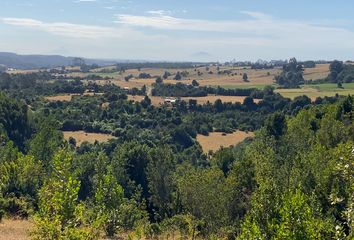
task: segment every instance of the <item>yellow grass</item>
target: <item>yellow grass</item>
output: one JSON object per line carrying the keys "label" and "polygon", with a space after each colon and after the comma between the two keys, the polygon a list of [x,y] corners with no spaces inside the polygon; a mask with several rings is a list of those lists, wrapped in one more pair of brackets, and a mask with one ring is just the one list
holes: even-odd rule
{"label": "yellow grass", "polygon": [[249,137],[253,137],[255,133],[249,132],[237,131],[233,133],[225,135],[225,134],[218,132],[209,133],[209,136],[206,136],[198,134],[197,136],[197,140],[200,144],[201,145],[204,152],[207,153],[211,150],[214,152],[218,150],[222,147],[227,147],[231,146],[236,145],[244,140]]}
{"label": "yellow grass", "polygon": [[74,138],[76,140],[77,146],[80,146],[85,141],[93,144],[96,140],[97,141],[101,143],[107,142],[111,139],[115,139],[114,138],[112,135],[99,133],[87,133],[83,131],[65,131],[63,132],[65,140],[69,140],[70,137]]}
{"label": "yellow grass", "polygon": [[317,64],[315,68],[306,68],[304,72],[304,76],[305,80],[317,80],[322,79],[328,76],[329,72],[329,64]]}
{"label": "yellow grass", "polygon": [[[172,74],[168,79],[164,80],[164,83],[171,84],[175,84],[179,82],[186,84],[191,84],[194,79],[198,81],[201,86],[208,86],[241,87],[248,87],[258,85],[272,85],[274,82],[274,77],[283,70],[280,68],[257,70],[248,68],[234,67],[221,67],[219,71],[227,70],[231,70],[233,75],[221,75],[217,74],[217,67],[210,67],[209,70],[213,72],[213,74],[209,74],[205,67],[199,67],[196,72],[194,68],[182,69],[172,69],[150,68],[144,68],[139,71],[136,69],[132,69],[128,70],[124,73],[120,74],[119,73],[107,74],[107,76],[112,77],[112,80],[98,80],[97,83],[103,85],[108,83],[112,83],[124,88],[124,87],[133,88],[135,87],[140,88],[145,85],[150,86],[155,82],[155,78],[147,79],[130,79],[128,83],[123,79],[127,76],[131,74],[136,77],[141,73],[147,73],[153,76],[162,76],[166,70]],[[304,72],[304,78],[307,80],[315,80],[323,78],[327,76],[329,72],[329,64],[317,64],[316,68],[307,68]],[[181,72],[186,70],[189,74],[188,76],[179,81],[173,80],[173,78],[177,71]],[[249,82],[244,82],[242,78],[243,73],[247,73]],[[83,77],[87,75],[83,73],[75,73],[71,76],[79,76]],[[202,72],[202,76],[198,76],[198,71]]]}
{"label": "yellow grass", "polygon": [[[208,102],[213,103],[217,100],[219,99],[223,102],[242,103],[246,97],[240,96],[221,96],[213,95],[209,95],[205,97],[184,97],[180,99],[187,101],[191,99],[196,100],[198,104],[205,104]],[[257,103],[261,100],[258,99],[254,99],[254,102]]]}
{"label": "yellow grass", "polygon": [[0,224],[0,240],[26,240],[30,239],[29,234],[33,224],[32,225],[31,221],[25,220],[18,220],[4,219]]}
{"label": "yellow grass", "polygon": [[[243,102],[246,97],[238,96],[224,96],[208,95],[210,96],[200,97],[183,97],[179,99],[186,101],[187,102],[191,99],[196,100],[197,104],[201,104],[202,105],[207,103],[208,102],[212,103],[212,104],[218,99],[222,100],[222,102],[243,103]],[[152,105],[156,106],[160,106],[164,104],[165,97],[155,96],[149,96],[150,100],[151,98]],[[145,96],[136,96],[128,95],[128,100],[139,102],[143,100]],[[254,102],[257,103],[261,100],[258,99],[254,99]]]}
{"label": "yellow grass", "polygon": [[86,92],[88,93],[80,94],[65,94],[53,96],[44,97],[46,100],[51,101],[57,101],[70,102],[74,96],[89,96],[102,95],[102,93],[96,93]]}

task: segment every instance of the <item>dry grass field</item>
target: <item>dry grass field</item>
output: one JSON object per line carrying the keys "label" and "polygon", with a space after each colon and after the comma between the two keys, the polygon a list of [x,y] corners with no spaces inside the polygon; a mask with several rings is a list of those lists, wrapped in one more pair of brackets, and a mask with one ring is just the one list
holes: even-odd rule
{"label": "dry grass field", "polygon": [[[186,101],[187,102],[191,99],[196,100],[197,104],[201,104],[202,105],[207,103],[208,102],[213,104],[217,99],[223,100],[222,101],[222,102],[243,103],[245,97],[239,96],[224,96],[208,95],[210,96],[202,97],[183,97],[179,99]],[[164,104],[165,97],[153,96],[149,96],[150,100],[151,98],[152,105],[156,106],[160,106]],[[128,95],[128,100],[139,102],[143,100],[145,96],[136,96]],[[254,99],[254,102],[257,103],[261,100],[258,99]]]}
{"label": "dry grass field", "polygon": [[[63,101],[63,102],[65,101],[70,102],[74,96],[80,96],[81,94],[65,94],[61,95],[51,96],[45,97],[46,100],[51,101]],[[85,93],[81,95],[85,96],[89,96],[102,95],[102,93],[91,93],[87,92],[89,93]]]}
{"label": "dry grass field", "polygon": [[0,240],[26,240],[30,239],[29,234],[33,224],[29,221],[23,220],[16,220],[4,219],[0,224]]}
{"label": "dry grass field", "polygon": [[[213,103],[217,100],[219,99],[223,102],[239,103],[243,103],[243,102],[246,97],[238,96],[226,96],[208,95],[210,96],[202,97],[184,97],[180,99],[187,101],[191,99],[196,100],[198,104],[205,104],[208,102]],[[254,102],[257,103],[261,100],[258,99],[254,99]]]}
{"label": "dry grass field", "polygon": [[198,133],[197,137],[197,141],[201,144],[204,153],[208,153],[210,150],[214,151],[214,152],[218,150],[222,147],[228,147],[234,145],[236,145],[244,140],[249,137],[253,137],[255,133],[249,132],[237,131],[231,134],[226,134],[218,132],[209,133],[209,136],[199,135]]}
{"label": "dry grass field", "polygon": [[[235,88],[237,87],[242,88],[257,87],[261,88],[266,85],[270,85],[274,84],[274,77],[281,72],[281,68],[270,69],[266,70],[256,70],[248,68],[232,67],[222,67],[218,70],[222,71],[226,70],[231,72],[231,74],[218,74],[217,67],[209,67],[208,72],[206,67],[181,69],[144,68],[139,71],[136,69],[131,69],[121,74],[117,72],[113,73],[98,73],[95,71],[96,74],[102,77],[109,77],[113,79],[109,80],[98,80],[97,83],[102,84],[112,83],[124,88],[124,87],[133,88],[135,87],[140,88],[145,85],[150,86],[155,82],[155,78],[145,79],[131,78],[128,83],[123,79],[127,76],[131,74],[136,77],[141,73],[147,73],[153,76],[162,76],[166,70],[172,74],[168,79],[164,80],[164,83],[171,84],[175,84],[179,82],[186,84],[191,84],[192,80],[197,80],[201,86],[220,86],[230,88]],[[314,68],[307,68],[304,72],[304,78],[307,80],[315,80],[323,78],[327,76],[329,72],[329,64],[319,64]],[[173,79],[175,75],[178,72],[188,71],[188,76],[179,81]],[[88,75],[88,73],[73,73],[72,77],[79,76],[83,77]],[[243,73],[247,73],[249,82],[244,82],[242,78]]]}
{"label": "dry grass field", "polygon": [[328,76],[329,72],[329,64],[317,64],[315,68],[306,68],[304,72],[304,76],[305,80],[315,80],[322,79]]}
{"label": "dry grass field", "polygon": [[70,137],[74,138],[76,140],[77,146],[79,146],[84,142],[95,143],[95,141],[97,141],[101,143],[108,142],[109,140],[114,138],[113,136],[108,134],[94,133],[87,133],[83,131],[65,131],[63,132],[65,140],[69,140]]}

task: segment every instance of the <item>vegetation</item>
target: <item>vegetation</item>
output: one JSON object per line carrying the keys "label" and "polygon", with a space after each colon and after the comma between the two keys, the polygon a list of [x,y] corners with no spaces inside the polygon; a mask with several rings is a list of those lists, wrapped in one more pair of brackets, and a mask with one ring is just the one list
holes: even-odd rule
{"label": "vegetation", "polygon": [[283,70],[281,74],[275,77],[276,83],[282,87],[285,88],[298,88],[300,84],[304,84],[303,71],[303,65],[297,62],[298,61],[294,58],[293,58],[289,60],[289,63],[283,66]]}
{"label": "vegetation", "polygon": [[[219,100],[201,105],[192,100],[186,102],[181,100],[157,107],[152,106],[147,87],[139,89],[122,89],[112,84],[101,85],[76,79],[57,79],[55,73],[41,72],[34,74],[0,75],[0,150],[0,217],[33,218],[34,222],[31,237],[35,239],[95,239],[118,236],[131,239],[152,239],[164,236],[177,236],[194,239],[353,239],[354,200],[353,149],[354,143],[353,100],[350,96],[344,97],[318,98],[314,103],[307,96],[300,96],[291,100],[283,97],[268,86],[262,90],[254,89],[232,89],[201,87],[196,80],[193,85],[179,84],[173,85],[163,84],[164,75],[152,86],[152,95],[174,97],[207,95],[246,96],[244,103],[225,103]],[[254,136],[234,146],[207,153],[203,151],[197,139],[198,134],[207,135],[214,132],[232,133],[238,130],[255,132]],[[62,130],[110,134],[115,137],[105,143],[84,143],[77,145],[75,139],[64,140]],[[279,80],[283,87],[297,86],[301,83],[302,65],[293,59],[284,68]],[[61,93],[80,93],[67,102],[45,100],[46,95]],[[140,102],[128,101],[127,94],[144,94]],[[83,95],[86,91],[97,95]],[[186,72],[178,72],[183,78]]]}

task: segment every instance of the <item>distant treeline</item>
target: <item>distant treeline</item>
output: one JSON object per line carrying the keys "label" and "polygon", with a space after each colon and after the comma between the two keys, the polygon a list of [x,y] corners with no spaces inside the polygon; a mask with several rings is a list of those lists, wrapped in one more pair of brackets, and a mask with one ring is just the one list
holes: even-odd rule
{"label": "distant treeline", "polygon": [[173,69],[177,69],[192,68],[196,66],[196,65],[200,65],[200,63],[190,62],[151,62],[139,63],[135,63],[131,62],[133,63],[120,63],[116,65],[116,69],[119,70],[137,69],[148,68],[154,68]]}
{"label": "distant treeline", "polygon": [[262,98],[264,94],[263,91],[255,88],[241,89],[226,89],[219,86],[217,87],[197,87],[180,83],[175,84],[155,84],[151,94],[154,96],[159,96],[182,97],[203,97],[209,94],[224,96],[250,96],[254,98]]}

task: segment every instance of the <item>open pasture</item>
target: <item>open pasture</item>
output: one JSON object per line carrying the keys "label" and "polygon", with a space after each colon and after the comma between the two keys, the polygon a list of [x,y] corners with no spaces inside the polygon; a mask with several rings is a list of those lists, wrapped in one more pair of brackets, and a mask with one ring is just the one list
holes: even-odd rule
{"label": "open pasture", "polygon": [[315,68],[306,68],[304,71],[304,76],[305,80],[317,80],[322,79],[327,77],[329,73],[329,64],[317,64]]}
{"label": "open pasture", "polygon": [[209,153],[207,152],[212,151],[214,152],[218,150],[222,147],[227,147],[235,145],[245,140],[246,138],[255,136],[253,132],[249,132],[237,131],[231,134],[227,134],[219,132],[215,132],[209,133],[209,136],[206,136],[198,134],[197,136],[197,140],[202,147],[204,153]]}
{"label": "open pasture", "polygon": [[84,141],[94,144],[96,140],[97,141],[101,143],[107,142],[112,139],[114,139],[114,137],[112,135],[99,133],[87,133],[83,131],[65,131],[63,132],[65,140],[69,140],[70,137],[74,138],[76,141],[77,146],[80,146]]}
{"label": "open pasture", "polygon": [[[219,69],[215,66],[210,67],[204,67],[181,69],[144,68],[140,69],[131,69],[127,70],[123,73],[118,72],[110,73],[100,73],[96,71],[88,73],[73,73],[71,77],[79,76],[84,77],[93,73],[101,77],[110,77],[110,80],[97,80],[96,83],[103,84],[112,83],[122,87],[134,88],[135,87],[140,88],[145,85],[149,86],[155,83],[155,76],[163,76],[166,70],[172,75],[163,81],[164,83],[171,84],[175,84],[179,82],[186,84],[191,84],[193,80],[197,80],[201,86],[219,86],[227,88],[248,88],[253,87],[258,88],[262,88],[267,85],[274,85],[274,77],[281,72],[281,68],[255,70],[248,67],[243,68],[239,67],[220,67]],[[314,80],[321,79],[327,76],[329,72],[329,64],[319,64],[314,68],[306,68],[304,72],[304,78],[307,80]],[[183,72],[184,70],[187,74],[187,76],[178,81],[173,79],[177,72]],[[150,74],[152,78],[144,79],[139,79],[138,77],[140,73],[145,73]],[[248,82],[243,82],[243,75],[245,72],[248,76]],[[124,78],[129,75],[133,75],[135,77],[126,82]],[[218,71],[226,73],[218,74]]]}
{"label": "open pasture", "polygon": [[[223,102],[239,103],[243,103],[243,102],[246,97],[240,96],[227,96],[207,95],[209,96],[201,97],[184,97],[178,98],[187,102],[191,99],[196,100],[197,104],[201,104],[202,105],[208,103],[208,102],[212,104],[217,100],[219,99]],[[164,97],[156,96],[149,96],[150,100],[151,98],[152,105],[156,106],[160,106],[164,104],[165,100],[165,98]],[[128,95],[128,100],[139,102],[143,100],[144,96],[137,96]],[[254,102],[257,103],[261,100],[258,99],[254,99]]]}
{"label": "open pasture", "polygon": [[347,95],[354,95],[354,83],[347,83],[343,84],[343,88],[338,88],[336,84],[328,83],[324,84],[322,84],[304,85],[297,89],[278,89],[275,91],[286,97],[290,98],[292,99],[298,96],[306,95],[307,96],[313,100],[315,100],[317,97],[334,96],[337,94],[346,96]]}
{"label": "open pasture", "polygon": [[65,94],[53,96],[48,96],[43,98],[46,100],[51,101],[61,101],[66,102],[64,101],[70,102],[74,96],[89,96],[102,95],[102,93],[98,93],[86,92],[88,93],[80,94]]}

